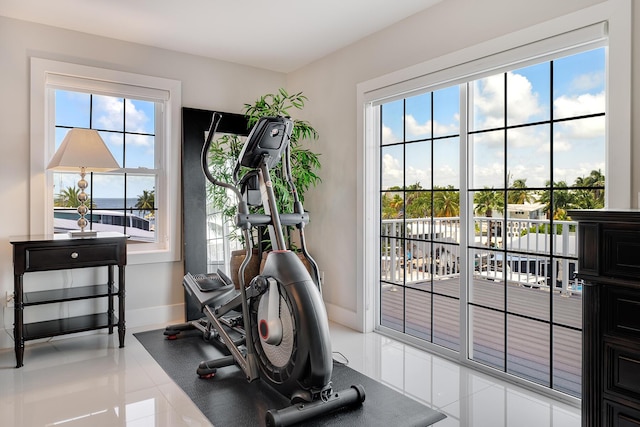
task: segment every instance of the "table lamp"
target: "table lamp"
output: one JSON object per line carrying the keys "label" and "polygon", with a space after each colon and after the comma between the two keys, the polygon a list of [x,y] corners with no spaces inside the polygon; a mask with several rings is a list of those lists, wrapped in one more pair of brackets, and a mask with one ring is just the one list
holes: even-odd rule
{"label": "table lamp", "polygon": [[46,168],[58,171],[75,171],[80,170],[80,180],[77,184],[80,190],[78,197],[80,204],[77,209],[80,216],[77,223],[81,230],[68,231],[71,237],[94,237],[98,235],[96,231],[85,230],[88,224],[85,216],[88,211],[86,204],[88,197],[84,190],[89,186],[85,178],[86,172],[103,172],[118,169],[119,165],[96,130],[90,129],[72,128],[67,134]]}

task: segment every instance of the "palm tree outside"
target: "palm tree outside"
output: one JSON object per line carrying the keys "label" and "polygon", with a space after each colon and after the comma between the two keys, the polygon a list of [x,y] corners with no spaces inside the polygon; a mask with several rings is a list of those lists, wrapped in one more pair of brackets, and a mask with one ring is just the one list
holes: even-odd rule
{"label": "palm tree outside", "polygon": [[546,213],[548,219],[557,219],[558,214],[562,214],[557,210],[560,209],[565,211],[569,203],[570,203],[567,183],[565,181],[553,182],[553,201],[552,198],[551,182],[546,180],[545,185],[546,189],[539,192],[538,197],[538,201],[544,205],[544,210]]}
{"label": "palm tree outside", "polygon": [[532,195],[530,190],[527,190],[526,179],[517,179],[509,186],[508,199],[508,203],[513,204],[521,204],[530,203],[534,201],[533,195]]}
{"label": "palm tree outside", "polygon": [[136,203],[135,207],[138,211],[145,212],[153,212],[155,208],[155,190],[148,191],[150,190],[143,190],[143,194],[139,195]]}
{"label": "palm tree outside", "polygon": [[592,170],[589,176],[584,179],[585,183],[588,187],[594,187],[593,194],[596,201],[596,205],[600,207],[604,207],[604,193],[605,177],[601,170]]}
{"label": "palm tree outside", "polygon": [[[491,188],[485,187],[485,189],[477,191],[474,195],[474,213],[482,215],[491,218],[495,210],[504,210],[504,197],[502,192],[494,190]],[[493,225],[493,221],[489,220],[487,234],[489,246],[494,246],[492,233]]]}
{"label": "palm tree outside", "polygon": [[382,219],[397,219],[402,217],[403,208],[404,204],[404,199],[400,195],[396,193],[392,195],[386,193],[382,195]]}
{"label": "palm tree outside", "polygon": [[[55,196],[54,203],[54,207],[58,207],[77,208],[81,203],[78,197],[81,191],[79,188],[73,187],[67,187],[66,189],[62,190]],[[95,208],[97,207],[90,197],[85,203],[86,207]]]}
{"label": "palm tree outside", "polygon": [[431,216],[432,202],[431,192],[422,188],[421,184],[419,183],[412,184],[407,187],[406,198],[406,203],[404,209],[405,211],[404,218],[427,218]]}
{"label": "palm tree outside", "polygon": [[455,190],[453,186],[449,186],[445,188],[438,188],[434,189],[433,201],[434,209],[434,216],[439,217],[456,217],[460,215],[460,195],[459,191]]}

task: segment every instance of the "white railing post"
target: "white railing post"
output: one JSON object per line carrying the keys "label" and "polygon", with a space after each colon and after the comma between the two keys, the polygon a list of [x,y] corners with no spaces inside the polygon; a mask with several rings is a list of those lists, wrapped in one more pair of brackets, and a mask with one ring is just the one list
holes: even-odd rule
{"label": "white railing post", "polygon": [[[551,230],[549,220],[475,217],[473,223],[479,227],[479,236],[475,230],[471,231],[477,240],[470,240],[471,245],[489,247],[490,243],[489,236],[497,243],[501,238],[503,246],[509,251],[516,251],[510,259],[518,261],[518,266],[509,265],[509,258],[502,260],[502,272],[495,257],[488,259],[483,275],[493,279],[500,278],[528,286],[542,287],[555,290],[557,281],[561,281],[561,289],[562,293],[577,292],[571,282],[570,271],[571,266],[576,263],[575,234],[569,229],[576,224],[571,221],[555,221]],[[402,271],[406,276],[406,282],[422,282],[434,278],[440,278],[460,275],[458,260],[460,248],[453,243],[460,243],[460,217],[453,218],[419,218],[403,220],[382,220],[381,233],[387,237],[388,250],[381,254],[384,274],[388,274],[386,279],[395,283],[402,282]],[[557,271],[546,272],[546,268],[550,254],[557,261]],[[399,228],[405,225],[405,238],[416,239],[410,241],[399,238]],[[412,259],[407,259],[407,245],[411,245]],[[552,239],[554,239],[554,253],[549,254]],[[562,225],[561,236],[557,236],[557,225]],[[547,276],[551,277],[551,283],[546,283]],[[540,227],[546,228],[548,232],[543,232]],[[500,228],[501,236],[497,236]],[[405,264],[400,268],[402,260]]]}

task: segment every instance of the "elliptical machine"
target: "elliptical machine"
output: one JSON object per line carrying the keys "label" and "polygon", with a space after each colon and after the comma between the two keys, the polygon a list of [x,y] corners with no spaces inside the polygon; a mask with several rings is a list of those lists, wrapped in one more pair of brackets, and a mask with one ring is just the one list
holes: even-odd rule
{"label": "elliptical machine", "polygon": [[[223,115],[215,112],[201,155],[202,171],[212,184],[231,190],[239,200],[235,223],[242,231],[247,252],[238,273],[239,290],[223,272],[203,275],[186,274],[182,283],[191,298],[198,303],[205,317],[197,321],[166,327],[165,334],[172,340],[181,330],[198,328],[205,338],[222,344],[229,355],[200,363],[196,373],[202,378],[211,378],[220,367],[237,364],[249,382],[260,378],[290,400],[291,405],[282,409],[271,409],[265,414],[267,426],[283,426],[298,423],[342,407],[360,405],[366,398],[362,385],[353,385],[348,389],[337,392],[332,389],[333,362],[327,314],[321,295],[321,285],[318,266],[308,252],[303,230],[310,218],[304,210],[291,176],[290,151],[290,137],[293,126],[292,120],[284,117],[266,117],[259,120],[249,134],[234,168],[233,184],[220,181],[209,170],[207,153]],[[251,233],[254,226],[267,226],[272,249],[267,256],[262,273],[246,285],[244,272],[253,254]],[[294,213],[279,213],[269,172],[281,161],[294,202]],[[303,256],[311,267],[311,274],[296,253],[287,249],[282,226],[293,226],[297,228]],[[250,206],[262,205],[264,213],[250,213]],[[247,172],[240,177],[243,166]]]}

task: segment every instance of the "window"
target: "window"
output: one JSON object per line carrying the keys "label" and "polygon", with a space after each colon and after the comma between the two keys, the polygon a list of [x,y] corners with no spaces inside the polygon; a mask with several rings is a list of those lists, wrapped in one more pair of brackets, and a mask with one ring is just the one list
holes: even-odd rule
{"label": "window", "polygon": [[[380,325],[455,351],[461,351],[460,310],[468,311],[468,359],[579,397],[581,388],[581,283],[572,277],[577,268],[576,223],[566,214],[569,209],[604,208],[605,195],[605,50],[600,48],[493,75],[380,105]],[[465,183],[459,167],[462,153],[469,160]],[[467,134],[460,135],[459,117],[468,117]],[[460,307],[460,288],[466,288],[468,305]],[[522,210],[543,212],[536,218],[525,217]],[[461,187],[467,200],[466,210],[460,210]],[[461,280],[461,265],[467,265],[467,280]],[[461,245],[461,235],[466,234],[466,247]]]}
{"label": "window", "polygon": [[380,237],[381,260],[380,324],[456,351],[460,351],[459,322],[459,286],[451,286],[446,277],[459,284],[460,260],[460,165],[459,87],[454,86],[380,105],[380,138],[381,214]]}
{"label": "window", "polygon": [[[571,208],[628,207],[629,176],[627,139],[630,120],[624,86],[631,83],[628,65],[629,29],[627,4],[619,9],[609,3],[568,17],[564,31],[545,25],[476,48],[482,60],[473,60],[470,50],[434,60],[424,66],[427,75],[405,70],[359,85],[359,96],[363,106],[365,171],[363,212],[378,212],[365,217],[365,241],[376,241],[377,251],[365,250],[363,279],[365,304],[373,302],[376,308],[374,323],[378,330],[458,359],[462,363],[507,378],[517,376],[542,386],[548,393],[569,400],[580,395],[581,284],[572,274],[576,269],[575,223],[566,214]],[[620,183],[622,194],[608,190]],[[597,21],[609,16],[608,27]],[[376,283],[370,294],[365,284]],[[513,45],[522,36],[528,42]],[[618,55],[607,48],[615,44]],[[451,208],[442,211],[445,199]],[[487,57],[488,45],[495,53]]]}
{"label": "window", "polygon": [[[89,229],[99,231],[117,231],[130,235],[129,242],[150,242],[157,243],[156,220],[161,224],[163,212],[158,210],[155,203],[155,189],[162,172],[156,168],[160,158],[155,154],[162,152],[162,139],[156,137],[156,116],[161,119],[161,106],[155,102],[58,89],[54,89],[56,151],[70,128],[97,129],[121,168],[117,172],[88,174],[89,213],[86,217]],[[77,228],[77,216],[70,216],[78,206],[76,185],[78,173],[53,172],[54,192],[54,232],[64,232]]]}
{"label": "window", "polygon": [[[576,223],[566,214],[569,209],[604,208],[605,195],[605,53],[602,47],[380,105],[380,313],[380,325],[455,351],[460,351],[460,310],[467,310],[468,359],[578,397],[581,389],[581,283],[572,277],[577,268]],[[467,183],[461,181],[460,166],[461,150],[467,160]],[[523,217],[523,209],[543,211],[542,218]],[[466,288],[468,305],[460,307],[460,288]],[[461,135],[460,116],[469,118],[466,134]],[[468,202],[466,210],[460,210],[461,187]],[[461,279],[461,265],[467,265],[467,281]],[[467,234],[466,247],[461,245],[462,234]]]}
{"label": "window", "polygon": [[[470,359],[560,391],[579,397],[581,389],[581,327],[582,283],[573,277],[577,267],[576,224],[566,212],[570,209],[604,208],[606,167],[605,162],[605,48],[598,48],[476,80],[468,84],[470,120],[468,133],[469,167],[468,199],[472,208],[468,215],[473,221],[468,240],[469,259],[473,261],[473,271],[468,282]],[[530,211],[541,211],[543,215],[525,216],[522,207]]]}
{"label": "window", "polygon": [[[75,210],[72,199],[77,190],[78,174],[45,171],[46,164],[70,128],[90,128],[98,131],[121,168],[112,172],[87,174],[91,210],[87,216],[91,229],[121,231],[131,236],[128,247],[130,262],[167,261],[179,259],[179,204],[178,200],[179,176],[179,134],[180,82],[32,58],[32,127],[43,136],[42,142],[32,138],[32,165],[41,172],[32,179],[32,232],[62,232],[75,226]],[[34,215],[34,211],[43,213],[43,217]],[[41,210],[33,209],[40,204]]]}

